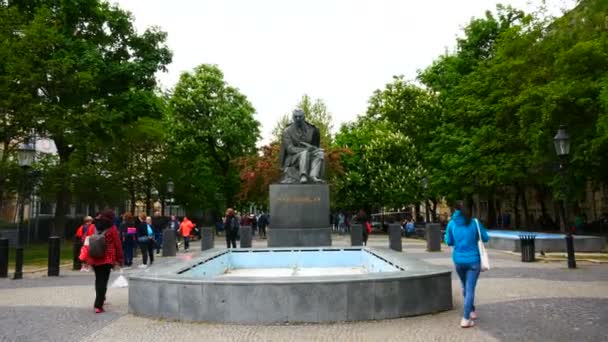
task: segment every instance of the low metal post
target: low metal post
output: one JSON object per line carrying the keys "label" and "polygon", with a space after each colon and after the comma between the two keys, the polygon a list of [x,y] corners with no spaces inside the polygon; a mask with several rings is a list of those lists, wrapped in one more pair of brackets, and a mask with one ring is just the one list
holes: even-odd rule
{"label": "low metal post", "polygon": [[8,238],[0,238],[0,278],[7,278],[8,276],[8,269],[9,249],[9,242]]}
{"label": "low metal post", "polygon": [[364,229],[362,224],[352,224],[350,234],[351,246],[362,246],[363,244],[363,229]]}
{"label": "low metal post", "polygon": [[402,247],[401,230],[401,226],[398,224],[389,224],[389,248],[396,251],[400,252],[404,249]]}
{"label": "low metal post", "polygon": [[214,240],[215,238],[212,227],[203,227],[201,231],[201,250],[203,251],[214,248]]}
{"label": "low metal post", "polygon": [[74,238],[73,249],[73,270],[80,270],[82,267],[82,263],[79,257],[80,257],[80,252],[82,248],[83,244],[81,238],[77,237]]}
{"label": "low metal post", "polygon": [[570,233],[568,234],[567,234],[565,239],[566,239],[567,254],[568,262],[568,268],[572,269],[576,268],[576,264],[574,246],[573,237]]}
{"label": "low metal post", "polygon": [[177,251],[176,238],[176,234],[174,230],[170,228],[165,228],[162,233],[163,235],[162,255],[163,257],[170,256],[176,256]]}
{"label": "low metal post", "polygon": [[60,270],[60,245],[61,239],[57,236],[51,236],[49,238],[48,261],[48,273],[47,271],[48,276],[59,276]]}
{"label": "low metal post", "polygon": [[16,248],[15,270],[14,274],[13,279],[22,279],[23,275],[23,247],[20,246]]}
{"label": "low metal post", "polygon": [[240,248],[251,248],[252,246],[252,233],[251,226],[241,226],[239,230],[240,236]]}
{"label": "low metal post", "polygon": [[427,251],[432,252],[436,252],[441,251],[441,242],[442,238],[441,233],[441,225],[437,223],[427,223],[425,229],[425,234],[427,245]]}

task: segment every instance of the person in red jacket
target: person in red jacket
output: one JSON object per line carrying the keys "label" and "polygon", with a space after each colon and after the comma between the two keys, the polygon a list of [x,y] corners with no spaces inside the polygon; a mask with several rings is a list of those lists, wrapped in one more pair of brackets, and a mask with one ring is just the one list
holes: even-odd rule
{"label": "person in red jacket", "polygon": [[86,216],[83,220],[83,224],[77,229],[76,233],[76,237],[81,239],[83,243],[85,239],[85,238],[90,235],[94,234],[95,228],[94,224],[93,223],[93,218],[90,216]]}
{"label": "person in red jacket", "polygon": [[94,258],[89,255],[89,238],[85,238],[85,244],[81,251],[80,260],[92,266],[95,273],[95,286],[96,296],[94,304],[95,313],[100,313],[104,312],[103,306],[107,289],[110,273],[113,267],[118,266],[122,266],[124,259],[121,240],[117,227],[113,224],[114,220],[114,213],[110,210],[106,210],[101,213],[95,223],[98,234],[105,234],[106,246],[104,255],[100,257]]}

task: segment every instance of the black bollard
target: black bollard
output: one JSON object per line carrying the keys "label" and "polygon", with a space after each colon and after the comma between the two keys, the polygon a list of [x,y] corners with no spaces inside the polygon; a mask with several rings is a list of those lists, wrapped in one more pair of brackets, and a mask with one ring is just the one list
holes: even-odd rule
{"label": "black bollard", "polygon": [[573,237],[571,234],[567,234],[566,239],[567,254],[568,262],[568,268],[572,269],[576,268],[575,254],[574,247]]}
{"label": "black bollard", "polygon": [[7,278],[8,276],[8,269],[9,249],[9,240],[6,238],[0,238],[0,278]]}
{"label": "black bollard", "polygon": [[48,270],[47,274],[50,278],[50,276],[59,276],[60,268],[60,245],[61,239],[57,236],[51,236],[49,238],[48,261]]}
{"label": "black bollard", "polygon": [[22,248],[21,246],[16,248],[15,268],[15,272],[13,278],[14,279],[22,279],[23,275],[23,246]]}
{"label": "black bollard", "polygon": [[201,231],[201,250],[203,251],[214,248],[214,240],[215,236],[214,235],[213,228],[209,227],[203,227]]}
{"label": "black bollard", "polygon": [[74,238],[73,249],[73,270],[80,270],[82,267],[82,263],[80,259],[79,258],[80,254],[83,244],[81,238],[77,237]]}
{"label": "black bollard", "polygon": [[240,236],[240,248],[251,248],[252,246],[252,233],[251,226],[241,226],[239,230]]}
{"label": "black bollard", "polygon": [[425,234],[427,247],[427,251],[432,252],[437,252],[441,251],[441,244],[442,238],[441,229],[441,225],[437,223],[427,223],[425,227]]}
{"label": "black bollard", "polygon": [[162,255],[163,257],[170,256],[176,256],[177,251],[176,238],[176,234],[174,230],[170,228],[167,228],[163,230],[163,236]]}
{"label": "black bollard", "polygon": [[398,224],[389,224],[389,248],[396,251],[400,252],[404,249],[402,247],[401,230],[401,226]]}
{"label": "black bollard", "polygon": [[362,246],[363,244],[363,229],[364,229],[362,224],[353,224],[352,223],[350,232],[351,246]]}

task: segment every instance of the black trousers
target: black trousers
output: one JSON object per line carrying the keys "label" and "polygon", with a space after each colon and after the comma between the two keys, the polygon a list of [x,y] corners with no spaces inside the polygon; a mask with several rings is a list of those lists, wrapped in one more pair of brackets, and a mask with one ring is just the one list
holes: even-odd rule
{"label": "black trousers", "polygon": [[145,243],[139,243],[140,248],[142,253],[143,264],[147,266],[148,256],[150,259],[150,263],[151,265],[154,261],[154,250],[155,244],[153,240],[151,240]]}
{"label": "black trousers", "polygon": [[259,235],[262,236],[266,237],[266,226],[264,225],[260,225],[259,228]]}
{"label": "black trousers", "polygon": [[104,264],[102,265],[92,266],[94,270],[95,276],[95,286],[96,296],[94,304],[94,308],[102,308],[105,301],[105,296],[107,291],[107,287],[109,279],[112,266],[111,264]]}
{"label": "black trousers", "polygon": [[231,246],[232,244],[232,248],[236,248],[236,241],[237,233],[233,231],[226,231],[226,238],[227,248],[231,248]]}

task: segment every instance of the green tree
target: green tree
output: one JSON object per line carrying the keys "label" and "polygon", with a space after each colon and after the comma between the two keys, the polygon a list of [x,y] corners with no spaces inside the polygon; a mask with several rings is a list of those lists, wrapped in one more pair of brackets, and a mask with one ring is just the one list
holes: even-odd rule
{"label": "green tree", "polygon": [[155,72],[164,70],[171,59],[171,54],[165,44],[166,34],[154,27],[139,35],[134,28],[131,15],[104,1],[93,0],[75,1],[60,1],[42,0],[37,2],[23,1],[12,1],[8,3],[8,8],[17,8],[27,20],[18,33],[25,51],[21,56],[28,69],[27,78],[17,80],[28,85],[31,94],[35,94],[34,105],[29,109],[38,130],[52,139],[58,149],[56,210],[54,233],[59,233],[63,229],[64,216],[69,203],[70,175],[70,160],[75,152],[87,145],[86,141],[93,137],[104,142],[117,138],[113,133],[116,128],[149,114],[131,105],[146,97],[156,87]]}
{"label": "green tree", "polygon": [[415,146],[410,138],[399,131],[394,129],[392,124],[386,121],[371,120],[366,118],[361,118],[355,123],[343,125],[336,137],[336,145],[350,151],[342,155],[344,172],[336,181],[338,203],[337,206],[351,209],[364,208],[368,210],[385,207],[392,208],[401,208],[418,200],[418,195],[420,191],[420,180],[424,172],[416,156]]}
{"label": "green tree", "polygon": [[171,142],[171,149],[179,161],[180,174],[175,178],[176,187],[183,196],[189,196],[181,199],[193,206],[200,204],[212,208],[220,206],[232,206],[239,189],[239,173],[233,161],[240,157],[256,153],[255,144],[259,137],[259,122],[254,119],[255,110],[245,96],[224,81],[223,74],[217,66],[204,64],[195,68],[193,72],[183,73],[171,96],[170,102]]}

